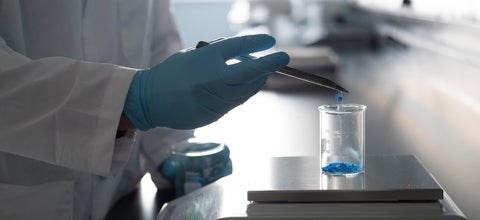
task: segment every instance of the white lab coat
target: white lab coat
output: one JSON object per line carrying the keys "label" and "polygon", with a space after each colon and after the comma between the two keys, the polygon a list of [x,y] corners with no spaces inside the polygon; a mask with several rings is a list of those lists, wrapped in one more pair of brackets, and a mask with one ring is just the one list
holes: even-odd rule
{"label": "white lab coat", "polygon": [[168,145],[190,136],[193,131],[180,131],[163,128],[153,129],[143,143],[134,142],[135,133],[130,133],[121,138],[115,138],[117,127],[131,80],[137,69],[155,65],[181,47],[179,35],[171,15],[169,1],[144,0],[140,1],[122,0],[54,0],[34,1],[0,0],[0,219],[102,219],[116,200],[130,190],[144,174],[147,168],[155,169],[168,152]]}

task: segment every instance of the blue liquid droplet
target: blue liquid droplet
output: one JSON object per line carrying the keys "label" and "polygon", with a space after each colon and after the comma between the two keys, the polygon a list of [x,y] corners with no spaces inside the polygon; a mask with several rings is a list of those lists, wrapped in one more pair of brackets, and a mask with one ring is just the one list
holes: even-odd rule
{"label": "blue liquid droplet", "polygon": [[337,109],[338,111],[342,111],[343,109],[343,100],[344,96],[343,92],[340,92],[335,95],[338,105],[337,104]]}
{"label": "blue liquid droplet", "polygon": [[343,96],[344,98],[343,92],[340,92],[336,94],[336,99],[339,104],[343,103]]}

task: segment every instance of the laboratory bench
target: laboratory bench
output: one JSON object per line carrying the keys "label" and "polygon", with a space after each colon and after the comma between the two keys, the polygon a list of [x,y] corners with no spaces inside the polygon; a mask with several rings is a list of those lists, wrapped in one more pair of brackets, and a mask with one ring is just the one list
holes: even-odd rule
{"label": "laboratory bench", "polygon": [[[480,176],[475,171],[480,153],[480,137],[476,128],[480,122],[480,93],[476,85],[480,82],[479,66],[422,48],[409,47],[399,44],[392,44],[388,46],[371,50],[339,52],[339,64],[336,74],[328,76],[350,91],[344,98],[344,103],[355,103],[367,105],[365,124],[365,139],[366,155],[415,155],[438,182],[468,219],[480,219],[477,200],[480,196],[480,191],[476,189],[480,183]],[[224,141],[229,146],[233,163],[233,175],[247,178],[249,174],[247,168],[252,166],[253,158],[318,156],[319,150],[318,105],[335,103],[335,92],[314,86],[291,81],[291,86],[287,83],[281,88],[266,88],[242,105],[235,109],[213,124],[197,129],[198,136]],[[118,213],[135,213],[143,217],[135,219],[153,219],[164,202],[173,198],[171,193],[153,191],[154,197],[150,198],[150,203],[139,207],[141,195],[140,190],[150,183],[142,181],[139,189],[114,207],[109,216],[119,216]],[[121,214],[117,219],[128,218],[126,214]]]}
{"label": "laboratory bench", "polygon": [[365,173],[347,176],[325,174],[320,171],[318,157],[309,156],[295,157],[279,157],[251,159],[250,173],[249,177],[234,175],[229,176],[168,203],[163,207],[157,219],[167,220],[180,219],[262,220],[273,219],[295,220],[306,219],[338,219],[349,220],[382,219],[409,220],[413,219],[424,220],[465,220],[464,216],[448,195],[418,161],[413,155],[379,155],[366,157]]}

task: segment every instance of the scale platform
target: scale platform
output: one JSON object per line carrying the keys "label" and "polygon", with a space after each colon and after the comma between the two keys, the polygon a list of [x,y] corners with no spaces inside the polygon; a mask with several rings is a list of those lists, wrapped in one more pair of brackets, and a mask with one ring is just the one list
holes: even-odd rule
{"label": "scale platform", "polygon": [[160,220],[186,219],[229,220],[300,220],[338,219],[347,220],[387,219],[398,220],[466,220],[465,216],[448,195],[437,182],[413,155],[393,155],[391,156],[374,156],[366,157],[366,169],[365,173],[353,176],[328,176],[321,173],[318,158],[312,157],[279,157],[264,159],[256,164],[254,169],[250,171],[248,179],[241,175],[232,174],[164,205],[156,219]]}
{"label": "scale platform", "polygon": [[365,172],[351,176],[322,174],[318,157],[285,157],[271,158],[269,167],[257,173],[259,178],[252,178],[256,181],[250,181],[248,192],[248,200],[254,202],[346,202],[425,201],[435,201],[443,199],[443,190],[437,182],[413,155],[394,155],[390,156],[366,156]]}

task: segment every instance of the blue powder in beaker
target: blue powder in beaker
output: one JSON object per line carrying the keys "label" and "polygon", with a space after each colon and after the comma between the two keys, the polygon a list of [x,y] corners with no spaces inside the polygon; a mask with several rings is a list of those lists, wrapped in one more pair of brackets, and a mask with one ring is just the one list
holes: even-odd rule
{"label": "blue powder in beaker", "polygon": [[322,168],[323,171],[328,173],[335,174],[348,174],[361,172],[361,168],[357,165],[351,163],[339,162],[333,162]]}

